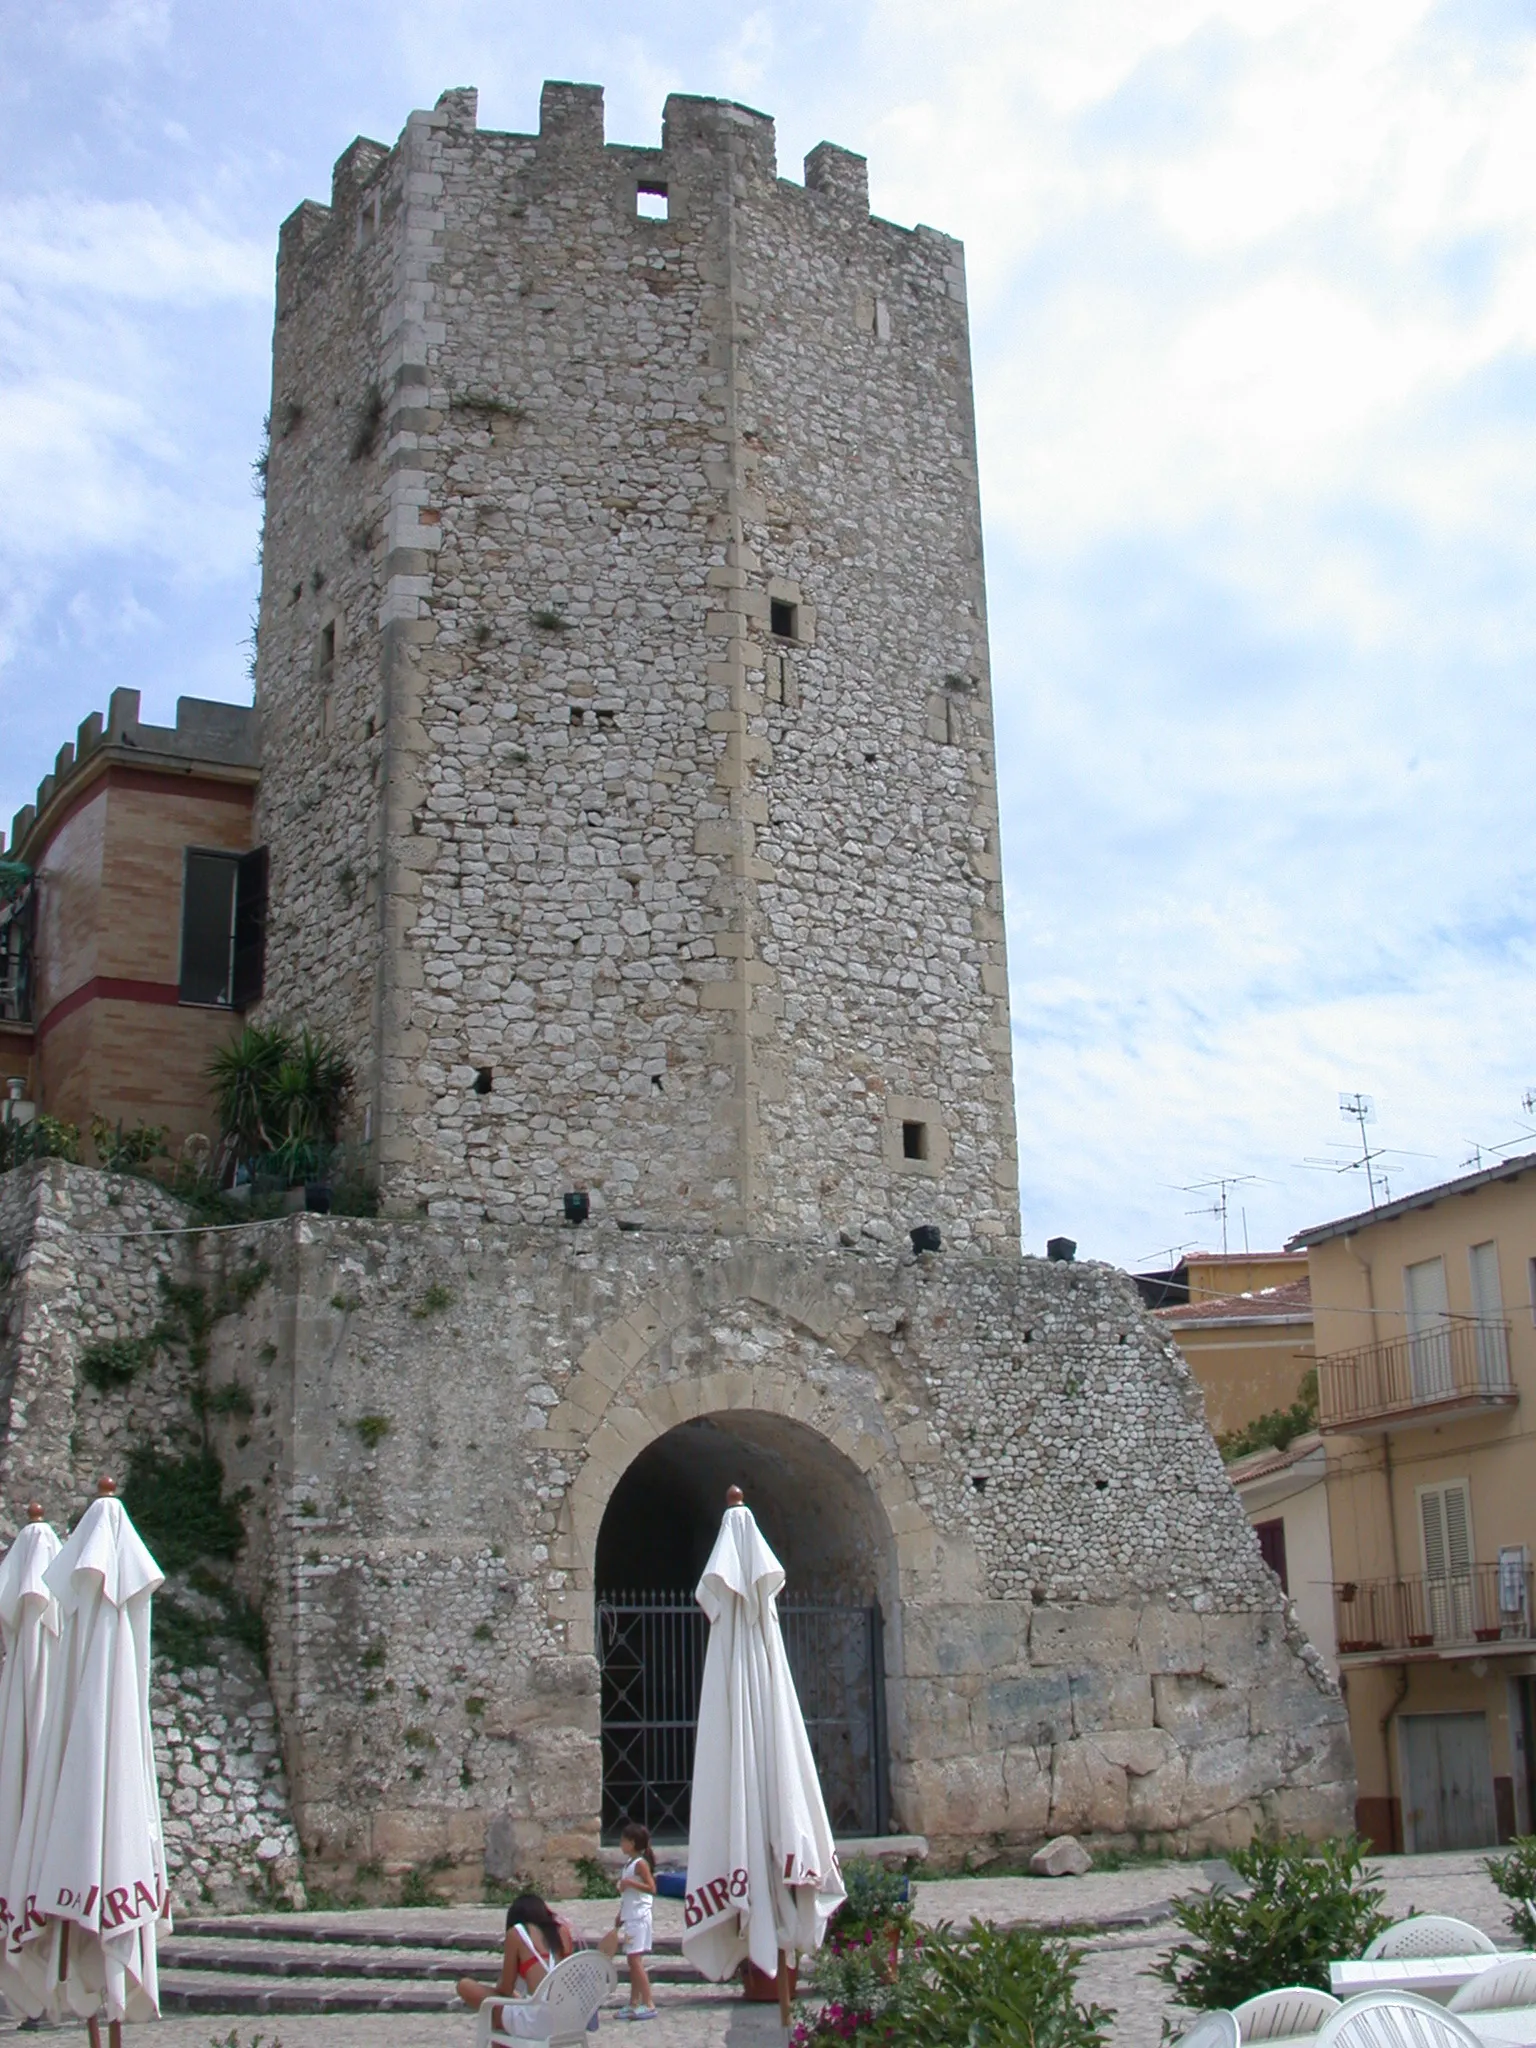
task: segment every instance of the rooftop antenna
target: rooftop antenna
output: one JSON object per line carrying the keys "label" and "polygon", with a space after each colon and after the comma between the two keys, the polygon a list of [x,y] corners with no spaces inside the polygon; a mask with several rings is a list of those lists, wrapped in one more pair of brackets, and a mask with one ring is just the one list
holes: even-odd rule
{"label": "rooftop antenna", "polygon": [[1341,1117],[1346,1121],[1353,1121],[1357,1124],[1362,1148],[1361,1163],[1366,1171],[1371,1208],[1377,1206],[1376,1182],[1373,1161],[1381,1155],[1373,1151],[1368,1138],[1366,1126],[1377,1118],[1373,1097],[1358,1093],[1339,1093],[1338,1101]]}
{"label": "rooftop antenna", "polygon": [[[1374,1208],[1391,1200],[1390,1186],[1383,1163],[1389,1155],[1400,1159],[1431,1158],[1435,1155],[1396,1148],[1376,1147],[1369,1142],[1366,1126],[1376,1120],[1374,1098],[1360,1093],[1340,1093],[1338,1099],[1341,1118],[1357,1125],[1361,1149],[1360,1155],[1347,1157],[1342,1161],[1309,1158],[1301,1162],[1305,1167],[1339,1174],[1366,1171],[1370,1204]],[[1346,1147],[1341,1143],[1337,1149],[1343,1151]]]}
{"label": "rooftop antenna", "polygon": [[1145,1266],[1155,1259],[1165,1260],[1168,1269],[1172,1270],[1176,1267],[1183,1253],[1195,1247],[1197,1240],[1188,1240],[1178,1244],[1154,1249],[1139,1258],[1138,1265]]}
{"label": "rooftop antenna", "polygon": [[1208,1215],[1219,1220],[1221,1235],[1221,1248],[1224,1256],[1228,1253],[1229,1190],[1249,1184],[1257,1184],[1259,1177],[1249,1174],[1233,1176],[1220,1176],[1204,1183],[1192,1184],[1182,1187],[1182,1192],[1197,1192],[1216,1191],[1216,1200],[1211,1204],[1186,1213],[1192,1215]]}

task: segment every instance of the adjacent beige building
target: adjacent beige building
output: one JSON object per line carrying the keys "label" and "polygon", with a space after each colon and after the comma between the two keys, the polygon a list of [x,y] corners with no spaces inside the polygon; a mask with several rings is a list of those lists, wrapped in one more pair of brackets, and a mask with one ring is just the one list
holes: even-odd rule
{"label": "adjacent beige building", "polygon": [[1531,1764],[1536,1713],[1536,1632],[1532,1625],[1531,1555],[1536,1533],[1529,1418],[1536,1391],[1536,1324],[1532,1310],[1536,1231],[1536,1153],[1296,1235],[1310,1262],[1334,1577],[1334,1621],[1359,1778],[1359,1826],[1382,1849],[1420,1851],[1494,1844],[1536,1826]]}
{"label": "adjacent beige building", "polygon": [[1207,1423],[1218,1441],[1227,1440],[1228,1471],[1265,1560],[1293,1601],[1300,1624],[1331,1670],[1337,1670],[1325,1447],[1316,1430],[1305,1430],[1279,1447],[1271,1444],[1233,1459],[1230,1439],[1264,1417],[1294,1409],[1303,1398],[1315,1364],[1310,1280],[1304,1251],[1233,1254],[1192,1254],[1168,1279],[1189,1297],[1156,1310],[1156,1315],[1185,1358],[1204,1395]]}
{"label": "adjacent beige building", "polygon": [[1187,1299],[1156,1310],[1157,1316],[1184,1355],[1204,1393],[1208,1424],[1218,1439],[1242,1429],[1268,1413],[1292,1407],[1313,1364],[1313,1334],[1307,1260],[1304,1253],[1192,1254],[1180,1270]]}

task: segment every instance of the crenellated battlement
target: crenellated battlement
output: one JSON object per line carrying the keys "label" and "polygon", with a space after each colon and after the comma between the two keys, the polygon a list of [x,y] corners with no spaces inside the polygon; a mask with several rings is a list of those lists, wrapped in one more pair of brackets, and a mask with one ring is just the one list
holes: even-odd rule
{"label": "crenellated battlement", "polygon": [[[228,767],[255,783],[259,760],[256,714],[251,707],[189,697],[178,698],[175,727],[146,724],[139,719],[140,692],[122,687],[112,692],[105,717],[96,711],[79,725],[75,742],[60,747],[52,772],[40,781],[34,804],[26,806],[12,818],[10,852],[20,858],[37,822],[57,800],[71,795],[87,773],[93,775],[111,759],[151,769],[172,766]],[[0,833],[0,855],[7,849],[4,833]]]}
{"label": "crenellated battlement", "polygon": [[291,273],[323,245],[338,257],[365,245],[382,226],[390,181],[404,181],[403,154],[411,138],[435,132],[473,141],[488,163],[510,155],[524,159],[527,177],[542,199],[558,203],[563,184],[571,196],[590,193],[594,174],[611,196],[627,199],[637,190],[664,187],[669,200],[668,221],[681,226],[714,183],[706,164],[724,154],[762,196],[770,192],[792,204],[812,199],[812,222],[856,224],[901,238],[933,230],[907,230],[870,216],[867,160],[830,142],[819,143],[804,159],[802,184],[778,177],[774,119],[739,103],[680,93],[667,97],[660,147],[607,142],[602,86],[547,80],[542,88],[538,134],[478,129],[476,89],[459,87],[442,93],[433,109],[414,113],[394,147],[359,136],[335,162],[329,207],[305,200],[282,225],[278,271]]}

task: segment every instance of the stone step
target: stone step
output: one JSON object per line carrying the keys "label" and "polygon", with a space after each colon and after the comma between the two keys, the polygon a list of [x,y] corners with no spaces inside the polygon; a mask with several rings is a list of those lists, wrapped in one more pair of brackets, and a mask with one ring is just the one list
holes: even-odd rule
{"label": "stone step", "polygon": [[[450,1985],[434,1983],[397,1984],[360,1979],[288,1978],[168,1969],[159,1975],[162,2012],[304,2015],[308,2014],[409,2012],[447,2014],[464,2011]],[[737,1986],[685,1986],[672,1989],[670,2003],[707,2006],[739,2002],[741,1994]],[[621,1983],[614,2005],[624,2002],[627,1996]]]}
{"label": "stone step", "polygon": [[[297,1915],[275,1916],[176,1917],[175,1934],[166,1940],[214,1938],[226,1944],[334,1945],[357,1951],[369,1950],[439,1952],[495,1958],[501,1951],[502,1930],[500,1922],[484,1931],[428,1926],[403,1930],[388,1922],[372,1922],[361,1914],[321,1923]],[[681,1954],[680,1935],[657,1932],[653,1952],[660,1955]]]}
{"label": "stone step", "polygon": [[[184,1972],[216,1972],[247,1978],[258,1977],[393,1980],[453,1983],[464,1974],[490,1979],[499,1968],[500,1952],[484,1947],[449,1951],[442,1945],[415,1947],[358,1944],[323,1946],[304,1940],[250,1939],[179,1932],[161,1939],[158,1952],[161,1968]],[[654,1952],[651,1974],[660,1982],[704,1982],[675,1946]]]}

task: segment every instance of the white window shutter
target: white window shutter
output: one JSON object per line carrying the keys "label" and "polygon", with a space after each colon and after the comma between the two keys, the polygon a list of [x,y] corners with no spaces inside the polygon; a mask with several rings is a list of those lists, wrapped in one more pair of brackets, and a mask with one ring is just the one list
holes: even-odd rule
{"label": "white window shutter", "polygon": [[1473,1563],[1469,1490],[1466,1481],[1447,1482],[1442,1490],[1446,1539],[1447,1566],[1452,1575],[1469,1574]]}
{"label": "white window shutter", "polygon": [[1446,1541],[1442,1491],[1436,1488],[1424,1488],[1419,1494],[1425,1574],[1429,1577],[1438,1580],[1446,1575]]}

